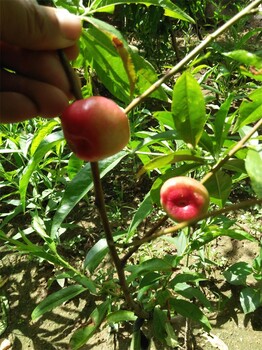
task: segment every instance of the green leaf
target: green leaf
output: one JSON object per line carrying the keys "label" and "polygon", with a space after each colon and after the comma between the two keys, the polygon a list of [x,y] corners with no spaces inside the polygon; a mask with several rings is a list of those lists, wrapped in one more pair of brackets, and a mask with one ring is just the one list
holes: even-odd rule
{"label": "green leaf", "polygon": [[179,345],[179,343],[176,335],[171,324],[170,323],[167,317],[167,312],[157,307],[154,308],[153,317],[153,333],[156,338],[161,342],[165,341],[167,345],[173,348],[177,348]]}
{"label": "green leaf", "polygon": [[152,160],[143,167],[144,168],[139,171],[139,174],[142,174],[144,172],[156,169],[160,169],[167,166],[168,165],[178,163],[176,162],[193,161],[198,162],[203,164],[205,160],[201,158],[191,154],[193,153],[189,150],[180,150],[169,154],[157,157]]}
{"label": "green leaf", "polygon": [[226,100],[221,106],[218,112],[215,114],[214,119],[215,117],[214,127],[216,143],[216,150],[219,154],[223,145],[224,141],[227,137],[228,131],[231,125],[230,123],[229,125],[225,122],[228,115],[232,100],[233,100],[233,95],[230,94],[228,98]]}
{"label": "green leaf", "polygon": [[257,240],[253,236],[247,232],[240,230],[227,229],[210,226],[207,230],[199,236],[196,237],[196,239],[192,240],[191,245],[192,250],[196,250],[200,249],[200,247],[205,245],[215,239],[219,237],[225,236],[237,240],[241,241],[242,240],[248,240],[253,242]]}
{"label": "green leaf", "polygon": [[[91,172],[90,165],[91,164],[87,163],[66,187],[63,197],[61,201],[60,205],[55,214],[52,222],[51,235],[52,238],[56,237],[57,239],[59,236],[59,229],[63,221],[70,212],[81,199],[92,189],[93,185],[92,177]],[[100,177],[102,178],[109,172],[126,156],[126,152],[123,151],[115,155],[100,162]]]}
{"label": "green leaf", "polygon": [[85,291],[87,289],[80,285],[74,285],[72,286],[66,287],[59,291],[47,296],[33,311],[31,315],[32,320],[34,321],[45,313],[51,310],[69,300],[75,297]]}
{"label": "green leaf", "polygon": [[198,299],[202,304],[204,306],[209,309],[211,309],[211,304],[202,291],[198,288],[192,286],[184,282],[180,283],[176,283],[174,290],[176,292],[185,298],[190,299]]}
{"label": "green leaf", "polygon": [[71,181],[74,178],[81,169],[83,165],[83,160],[79,159],[73,152],[72,155],[70,157],[67,168],[68,175]]}
{"label": "green leaf", "polygon": [[176,298],[178,299],[172,299],[170,300],[170,304],[178,314],[196,321],[201,324],[206,331],[210,331],[211,330],[211,326],[207,318],[203,313],[197,306],[192,303],[182,299]]}
{"label": "green leaf", "polygon": [[[82,53],[86,60],[95,70],[100,79],[107,89],[118,99],[119,99],[125,103],[130,103],[130,83],[127,72],[118,53],[109,37],[97,29],[93,27],[84,32],[83,37],[81,41]],[[133,62],[135,70],[136,78],[136,87],[135,92],[138,96],[143,93],[145,89],[152,85],[157,79],[157,73],[151,64],[134,52],[130,51],[131,58]],[[167,97],[162,87],[149,96],[166,101]]]}
{"label": "green leaf", "polygon": [[108,251],[108,247],[106,239],[100,239],[88,252],[85,259],[84,264],[84,269],[88,269],[91,274],[92,274],[97,267],[102,261],[106,255]]}
{"label": "green leaf", "polygon": [[148,260],[147,260],[138,265],[128,265],[126,268],[127,271],[131,272],[131,276],[129,276],[129,280],[133,279],[148,272],[152,272],[154,271],[161,272],[171,271],[173,267],[172,264],[169,263],[162,259],[158,258],[153,258]]}
{"label": "green leaf", "polygon": [[224,54],[224,55],[233,59],[241,63],[249,66],[253,66],[259,69],[262,68],[262,57],[257,55],[253,53],[251,53],[245,50],[237,50],[225,53]]}
{"label": "green leaf", "polygon": [[236,285],[246,285],[246,277],[252,273],[252,268],[248,263],[244,262],[238,262],[229,267],[226,271],[223,272],[223,274],[227,281],[228,282],[231,284]]}
{"label": "green leaf", "polygon": [[173,90],[172,111],[174,119],[175,126],[178,133],[186,143],[188,143],[195,147],[199,141],[201,137],[206,120],[205,103],[203,95],[200,87],[198,83],[189,71],[185,71],[178,79],[175,85]]}
{"label": "green leaf", "polygon": [[127,75],[129,81],[130,91],[130,95],[132,98],[134,92],[135,84],[137,79],[135,70],[131,55],[131,51],[126,41],[120,32],[111,25],[103,21],[96,19],[92,17],[84,17],[90,23],[97,29],[105,34],[109,39],[122,61],[123,66]]}
{"label": "green leaf", "polygon": [[142,202],[139,206],[134,215],[128,229],[126,240],[129,241],[131,237],[132,238],[134,234],[136,229],[141,222],[150,214],[153,209],[152,201],[150,196],[150,192],[148,193],[147,193]]}
{"label": "green leaf", "polygon": [[231,177],[227,174],[221,170],[217,172],[210,178],[210,179],[205,182],[205,186],[207,189],[209,193],[211,201],[216,204],[221,208],[223,207],[226,202],[231,191],[232,181]]}
{"label": "green leaf", "polygon": [[155,307],[154,309],[153,316],[153,333],[156,338],[161,341],[166,338],[167,333],[166,331],[165,324],[168,322],[167,315],[166,311],[161,310],[159,307]]}
{"label": "green leaf", "polygon": [[257,121],[261,118],[262,114],[262,88],[259,88],[254,91],[248,96],[248,100],[244,100],[241,104],[239,110],[239,117],[237,121],[236,125],[233,131],[234,132],[238,130],[244,126],[248,124],[253,123]]}
{"label": "green leaf", "polygon": [[262,171],[262,149],[258,151],[254,149],[249,149],[247,155],[245,163],[245,166],[248,174],[251,180],[251,184],[254,191],[259,198],[262,198],[262,175],[261,177]]}
{"label": "green leaf", "polygon": [[137,318],[137,316],[133,313],[135,312],[124,310],[118,310],[118,311],[108,314],[107,318],[107,322],[110,323],[115,323],[131,321],[135,321]]}
{"label": "green leaf", "polygon": [[111,12],[114,10],[114,6],[116,5],[125,4],[123,5],[130,4],[139,4],[149,6],[151,5],[161,7],[165,10],[164,14],[167,16],[194,23],[194,20],[183,11],[177,6],[175,4],[168,0],[129,0],[128,2],[125,0],[94,0],[88,12],[90,14],[97,12]]}
{"label": "green leaf", "polygon": [[79,329],[75,332],[70,340],[70,349],[75,350],[79,349],[81,347],[86,344],[91,337],[92,337],[99,327],[105,318],[107,312],[110,304],[110,300],[107,300],[101,304],[95,308],[95,309],[91,314],[89,318],[89,319],[91,323]]}
{"label": "green leaf", "polygon": [[25,210],[26,200],[26,195],[27,189],[30,179],[31,176],[33,172],[37,167],[48,151],[50,151],[53,147],[59,143],[64,140],[63,134],[62,131],[58,131],[60,132],[55,132],[47,136],[39,145],[37,149],[34,153],[28,164],[25,168],[21,177],[19,185],[19,189],[21,201],[22,207],[23,205],[23,210]]}
{"label": "green leaf", "polygon": [[244,313],[247,314],[254,311],[259,307],[262,305],[262,292],[258,290],[254,289],[250,287],[245,287],[247,288],[242,289],[240,293],[240,302]]}
{"label": "green leaf", "polygon": [[34,154],[38,147],[45,137],[46,137],[51,133],[55,126],[59,125],[59,123],[57,120],[53,119],[48,121],[40,127],[34,137],[30,146],[30,152],[31,156]]}

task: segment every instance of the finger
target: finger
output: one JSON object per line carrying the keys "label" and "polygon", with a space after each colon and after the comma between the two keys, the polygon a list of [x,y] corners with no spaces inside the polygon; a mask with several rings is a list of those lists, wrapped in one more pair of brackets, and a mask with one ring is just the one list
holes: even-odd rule
{"label": "finger", "polygon": [[5,122],[11,122],[15,120],[23,120],[38,116],[47,117],[54,117],[61,114],[68,105],[68,99],[64,92],[57,88],[49,84],[22,77],[18,75],[3,71],[2,70],[1,78],[5,83],[6,91],[1,91],[0,117],[0,121]]}
{"label": "finger", "polygon": [[[55,51],[32,51],[24,49],[20,49],[19,47],[7,45],[2,42],[0,47],[1,51],[1,66],[12,70],[19,74],[27,77],[36,80],[48,83],[57,87],[69,94],[70,90],[69,82],[67,77],[62,66],[59,58]],[[6,91],[5,82],[3,79],[1,89]]]}
{"label": "finger", "polygon": [[81,33],[81,22],[79,18],[66,11],[44,6],[40,6],[29,0],[13,0],[11,1],[0,1],[1,26],[0,31],[0,36],[2,41],[25,48],[37,50],[53,50],[59,48],[71,47],[79,37]]}

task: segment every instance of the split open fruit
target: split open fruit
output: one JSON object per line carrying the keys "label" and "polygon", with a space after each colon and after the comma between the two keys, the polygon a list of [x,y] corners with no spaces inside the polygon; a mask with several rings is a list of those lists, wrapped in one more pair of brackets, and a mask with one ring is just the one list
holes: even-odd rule
{"label": "split open fruit", "polygon": [[169,178],[162,186],[160,192],[160,198],[161,204],[163,208],[170,218],[178,222],[187,221],[194,219],[196,219],[207,212],[209,205],[209,194],[205,186],[195,179],[183,176]]}

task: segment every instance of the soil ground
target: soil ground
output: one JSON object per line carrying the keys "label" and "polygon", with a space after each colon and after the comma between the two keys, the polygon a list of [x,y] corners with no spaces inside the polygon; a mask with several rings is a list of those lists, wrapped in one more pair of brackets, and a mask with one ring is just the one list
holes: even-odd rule
{"label": "soil ground", "polygon": [[[38,261],[30,260],[25,256],[3,252],[0,247],[0,266],[1,276],[8,276],[8,281],[1,289],[1,295],[5,295],[8,299],[10,308],[8,318],[8,326],[2,337],[7,338],[11,341],[13,350],[64,350],[69,349],[69,339],[76,328],[87,319],[92,309],[92,303],[87,295],[81,295],[80,299],[73,300],[45,314],[35,322],[31,322],[31,313],[35,307],[47,294],[53,292],[61,287],[54,284],[48,290],[48,280],[52,277],[53,267],[45,263],[41,265]],[[212,330],[210,334],[199,331],[196,327],[194,331],[196,344],[194,349],[201,350],[210,350],[214,349],[225,350],[244,350],[248,349],[257,350],[262,350],[262,310],[257,310],[256,315],[249,316],[242,313],[238,301],[233,298],[226,309],[222,313],[218,312],[211,317]],[[257,253],[257,244],[247,241],[235,241],[228,238],[220,238],[216,243],[216,253],[217,259],[227,259],[230,264],[239,261],[251,261]],[[120,327],[117,333],[110,333],[108,328],[102,325],[100,330],[82,350],[128,350],[130,343],[126,329]],[[151,349],[163,350],[170,348],[151,343]],[[183,330],[180,336],[184,336]]]}

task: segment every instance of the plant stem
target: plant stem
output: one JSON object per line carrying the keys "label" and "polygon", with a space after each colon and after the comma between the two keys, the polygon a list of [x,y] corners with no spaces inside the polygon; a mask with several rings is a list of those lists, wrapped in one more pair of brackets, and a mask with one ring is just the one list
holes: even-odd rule
{"label": "plant stem", "polygon": [[126,282],[124,270],[122,267],[121,261],[117,252],[113,236],[107,214],[105,206],[104,195],[99,172],[98,162],[91,162],[91,168],[93,177],[95,193],[96,203],[103,225],[104,230],[109,250],[113,261],[116,268],[119,280],[119,283],[124,294],[125,299],[127,303],[136,314],[138,316],[143,318],[147,318],[148,316],[132,298]]}
{"label": "plant stem", "polygon": [[142,239],[136,240],[129,244],[126,244],[123,246],[128,247],[128,246],[132,247],[130,250],[134,248],[134,246],[140,246],[144,243],[153,240],[162,236],[176,232],[184,228],[192,225],[198,222],[198,221],[213,217],[214,217],[227,213],[231,211],[235,211],[249,207],[262,204],[262,199],[250,199],[252,200],[247,200],[239,203],[227,206],[221,209],[215,210],[204,215],[198,217],[198,219],[189,221],[185,221],[178,224],[174,226],[157,231],[154,235],[148,236],[147,237],[147,233]]}
{"label": "plant stem", "polygon": [[213,167],[211,171],[206,174],[202,179],[201,182],[202,184],[212,177],[233,155],[245,145],[245,144],[260,127],[262,124],[262,119],[260,119],[253,127],[248,134],[247,134],[230,150],[226,156],[222,159]]}
{"label": "plant stem", "polygon": [[183,59],[161,78],[153,84],[145,91],[139,96],[137,98],[133,99],[131,103],[125,108],[125,113],[127,114],[143,100],[156,90],[168,79],[179,71],[207,46],[211,42],[225,31],[236,22],[243,17],[249,14],[251,10],[257,8],[262,2],[262,0],[255,0],[229,20],[223,25],[219,28],[213,33],[208,35],[200,44],[187,55]]}
{"label": "plant stem", "polygon": [[81,88],[80,84],[74,70],[71,65],[62,49],[59,49],[58,51],[57,49],[58,55],[62,64],[67,77],[68,78],[72,93],[77,100],[79,100],[83,99]]}
{"label": "plant stem", "polygon": [[[157,229],[164,224],[164,222],[169,218],[167,217],[169,216],[165,215],[145,234],[143,238],[152,236],[154,232],[156,232]],[[121,260],[121,265],[124,266],[129,258],[139,249],[139,246],[133,246],[123,257]]]}
{"label": "plant stem", "polygon": [[[140,305],[135,302],[132,297],[126,282],[125,273],[120,260],[114,241],[109,221],[107,214],[105,205],[104,194],[101,181],[98,162],[91,162],[91,168],[94,186],[95,196],[95,202],[98,209],[104,230],[109,250],[118,275],[119,283],[123,292],[126,301],[129,306],[135,313],[138,317],[145,318],[149,317],[148,313],[141,309]],[[74,96],[78,100],[83,98],[80,85],[79,85],[77,77],[66,56],[62,50],[58,50],[58,53],[71,87]]]}

